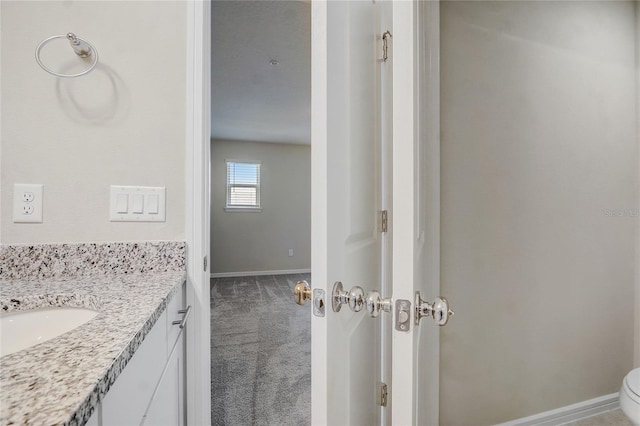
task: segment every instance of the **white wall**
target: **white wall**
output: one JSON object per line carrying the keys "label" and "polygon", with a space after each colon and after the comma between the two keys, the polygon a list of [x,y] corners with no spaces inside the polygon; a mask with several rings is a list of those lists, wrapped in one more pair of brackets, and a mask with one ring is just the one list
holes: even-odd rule
{"label": "white wall", "polygon": [[634,290],[638,156],[635,102],[634,2],[463,2],[451,1],[441,5],[442,199],[442,293],[450,300],[457,315],[441,333],[441,425],[494,424],[617,392],[624,376],[632,367],[634,354]]}
{"label": "white wall", "polygon": [[[310,192],[311,188],[310,171],[310,145],[301,145],[214,140],[212,144],[211,180],[211,273],[310,269],[310,245],[311,229]],[[226,202],[226,159],[261,161],[261,212],[228,212],[224,209]],[[288,248],[294,248],[294,257],[288,257]]]}
{"label": "white wall", "polygon": [[[637,255],[636,262],[636,292],[635,315],[636,319],[635,338],[635,359],[634,366],[640,369],[640,220],[636,225],[636,239],[637,243],[636,250]],[[640,1],[636,0],[634,3],[635,7],[635,25],[636,71],[636,143],[640,145]],[[635,205],[640,213],[640,169],[639,171],[637,185],[637,189],[638,203]],[[638,157],[638,163],[640,166],[640,157]]]}
{"label": "white wall", "polygon": [[[184,239],[185,133],[186,2],[164,1],[3,1],[1,5],[1,119],[1,191],[0,243],[77,242],[119,240]],[[100,64],[91,74],[73,79],[62,79],[49,75],[36,64],[33,52],[40,41],[52,35],[63,34],[70,31],[91,42],[99,52]],[[167,219],[165,223],[109,223],[109,188],[110,184],[148,186],[167,186]],[[14,183],[44,183],[44,222],[40,224],[12,224],[12,196]],[[81,62],[62,40],[43,49],[43,59],[56,68],[77,71],[72,65]]]}

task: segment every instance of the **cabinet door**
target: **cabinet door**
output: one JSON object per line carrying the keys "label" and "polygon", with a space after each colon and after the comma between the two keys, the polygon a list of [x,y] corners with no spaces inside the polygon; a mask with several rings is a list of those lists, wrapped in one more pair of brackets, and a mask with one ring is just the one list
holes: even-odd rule
{"label": "cabinet door", "polygon": [[184,394],[184,333],[181,333],[174,347],[154,396],[145,415],[141,424],[147,426],[172,426],[185,425]]}
{"label": "cabinet door", "polygon": [[139,424],[151,399],[166,362],[167,347],[166,322],[166,310],[148,334],[125,368],[114,383],[102,401],[102,417],[104,426],[134,425]]}

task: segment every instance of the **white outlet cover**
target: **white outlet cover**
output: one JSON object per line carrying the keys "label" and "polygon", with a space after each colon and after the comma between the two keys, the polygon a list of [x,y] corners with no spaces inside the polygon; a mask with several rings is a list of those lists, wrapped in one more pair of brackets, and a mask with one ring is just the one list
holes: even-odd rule
{"label": "white outlet cover", "polygon": [[[14,184],[13,209],[13,223],[43,223],[43,184]],[[28,198],[25,194],[29,194]],[[32,201],[25,201],[30,199]]]}

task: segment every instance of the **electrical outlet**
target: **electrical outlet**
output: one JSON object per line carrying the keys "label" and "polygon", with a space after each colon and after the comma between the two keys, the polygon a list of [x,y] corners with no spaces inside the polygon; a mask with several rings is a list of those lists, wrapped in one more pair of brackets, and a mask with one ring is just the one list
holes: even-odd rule
{"label": "electrical outlet", "polygon": [[13,222],[39,223],[43,221],[43,184],[14,184]]}
{"label": "electrical outlet", "polygon": [[293,257],[294,255],[294,251],[293,249],[289,249],[288,251],[288,255],[289,257]]}

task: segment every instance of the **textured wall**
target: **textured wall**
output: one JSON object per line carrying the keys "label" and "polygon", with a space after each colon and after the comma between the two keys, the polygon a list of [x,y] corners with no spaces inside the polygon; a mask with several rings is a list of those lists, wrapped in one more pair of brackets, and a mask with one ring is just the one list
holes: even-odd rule
{"label": "textured wall", "polygon": [[[184,191],[186,27],[186,3],[165,1],[1,1],[1,108],[1,179],[2,199],[0,243],[31,243],[184,238]],[[40,69],[34,59],[35,48],[44,38],[70,31],[91,42],[99,51],[100,63],[93,72],[83,77],[72,79],[55,78]],[[109,188],[111,184],[145,186],[167,186],[167,219],[165,223],[109,223]],[[13,183],[44,183],[44,222],[40,224],[12,224]],[[75,73],[80,62],[63,40],[48,45],[43,51],[43,59],[53,68]]]}
{"label": "textured wall", "polygon": [[625,374],[632,368],[634,348],[634,280],[638,161],[636,129],[634,55],[634,2],[443,2],[441,11],[442,177],[442,293],[452,302],[456,319],[441,331],[441,423],[445,425],[470,425],[493,424],[617,392]]}
{"label": "textured wall", "polygon": [[[300,269],[310,269],[311,212],[310,207],[310,145],[277,144],[214,140],[212,144],[211,197],[211,269],[212,273]],[[224,209],[226,202],[226,159],[261,161],[261,212],[228,212]],[[288,248],[294,248],[294,257],[288,257]]]}

